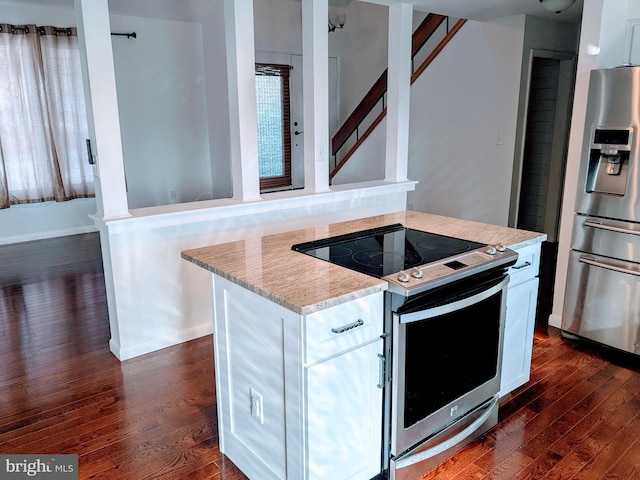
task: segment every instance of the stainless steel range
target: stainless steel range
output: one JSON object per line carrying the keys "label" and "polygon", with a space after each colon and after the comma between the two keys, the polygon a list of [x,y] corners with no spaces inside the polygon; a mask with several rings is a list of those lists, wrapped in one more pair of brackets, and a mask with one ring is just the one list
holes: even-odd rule
{"label": "stainless steel range", "polygon": [[388,280],[390,286],[385,297],[385,412],[383,428],[385,441],[381,461],[381,472],[385,477],[396,480],[414,480],[496,424],[508,277],[506,269],[517,261],[517,254],[501,245],[489,245],[416,230],[395,224],[388,226],[296,245],[294,250],[364,273]]}

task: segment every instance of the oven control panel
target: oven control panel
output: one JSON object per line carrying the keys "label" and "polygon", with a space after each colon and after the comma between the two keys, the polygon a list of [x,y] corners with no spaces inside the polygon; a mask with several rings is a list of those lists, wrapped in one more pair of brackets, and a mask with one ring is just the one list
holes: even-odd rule
{"label": "oven control panel", "polygon": [[476,273],[480,273],[489,269],[504,266],[505,268],[517,260],[517,253],[508,249],[502,244],[487,246],[477,250],[445,259],[440,261],[418,266],[385,276],[384,279],[390,282],[389,291],[407,296],[415,294]]}

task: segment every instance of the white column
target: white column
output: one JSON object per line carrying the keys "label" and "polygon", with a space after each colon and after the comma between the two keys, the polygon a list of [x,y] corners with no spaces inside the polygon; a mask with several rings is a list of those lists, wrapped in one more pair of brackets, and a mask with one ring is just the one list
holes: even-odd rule
{"label": "white column", "polygon": [[233,183],[233,198],[244,201],[260,200],[257,124],[256,113],[254,25],[253,10],[253,0],[225,0],[224,5],[229,104],[230,149]]}
{"label": "white column", "polygon": [[329,191],[328,175],[329,171],[329,133],[328,126],[329,122],[328,95],[328,0],[302,0],[302,35],[303,57],[303,101],[304,139],[305,190],[312,192],[324,192]]}
{"label": "white column", "polygon": [[108,5],[108,0],[75,0],[75,10],[79,33],[80,50],[83,73],[89,129],[95,162],[94,171],[98,216],[106,220],[129,215],[126,192],[124,166],[117,98]]}
{"label": "white column", "polygon": [[387,104],[387,119],[385,180],[392,182],[407,181],[410,102],[411,53],[412,43],[412,6],[408,4],[399,4],[389,7],[388,73]]}

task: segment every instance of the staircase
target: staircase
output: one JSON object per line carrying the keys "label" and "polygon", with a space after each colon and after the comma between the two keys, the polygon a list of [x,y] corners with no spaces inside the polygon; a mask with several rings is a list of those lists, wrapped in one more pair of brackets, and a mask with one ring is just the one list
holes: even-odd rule
{"label": "staircase", "polygon": [[[331,145],[334,162],[334,167],[328,176],[330,181],[345,164],[357,149],[373,131],[386,115],[385,96],[387,89],[387,70],[385,70],[344,123],[338,130],[332,139]],[[466,21],[465,19],[459,19],[453,26],[449,25],[449,17],[435,14],[428,14],[412,36],[412,66],[411,85],[414,82],[453,37]],[[437,34],[443,35],[440,40],[428,53],[416,69],[415,64],[420,55],[424,53],[422,48]],[[382,109],[376,117],[371,114],[378,105]]]}

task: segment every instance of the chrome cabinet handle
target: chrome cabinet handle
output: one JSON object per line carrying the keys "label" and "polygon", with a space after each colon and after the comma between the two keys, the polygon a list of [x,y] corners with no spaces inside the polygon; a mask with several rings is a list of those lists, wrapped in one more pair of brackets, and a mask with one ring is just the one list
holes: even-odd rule
{"label": "chrome cabinet handle", "polygon": [[345,325],[341,327],[332,328],[331,331],[335,334],[340,334],[358,327],[364,325],[364,321],[362,319],[358,319],[358,320],[352,323]]}
{"label": "chrome cabinet handle", "polygon": [[386,380],[386,363],[384,355],[380,354],[378,354],[379,364],[379,380],[377,386],[377,388],[384,389],[384,385]]}
{"label": "chrome cabinet handle", "polygon": [[526,262],[520,265],[516,265],[511,268],[514,270],[518,270],[523,268],[528,267],[532,265],[531,262],[527,261]]}
{"label": "chrome cabinet handle", "polygon": [[640,271],[632,270],[622,267],[617,266],[612,264],[592,257],[582,255],[579,257],[579,261],[586,264],[594,266],[611,270],[619,273],[628,274],[636,276],[640,276]]}
{"label": "chrome cabinet handle", "polygon": [[633,235],[640,236],[640,231],[626,228],[610,224],[604,223],[599,220],[588,219],[584,221],[584,226],[621,233]]}

